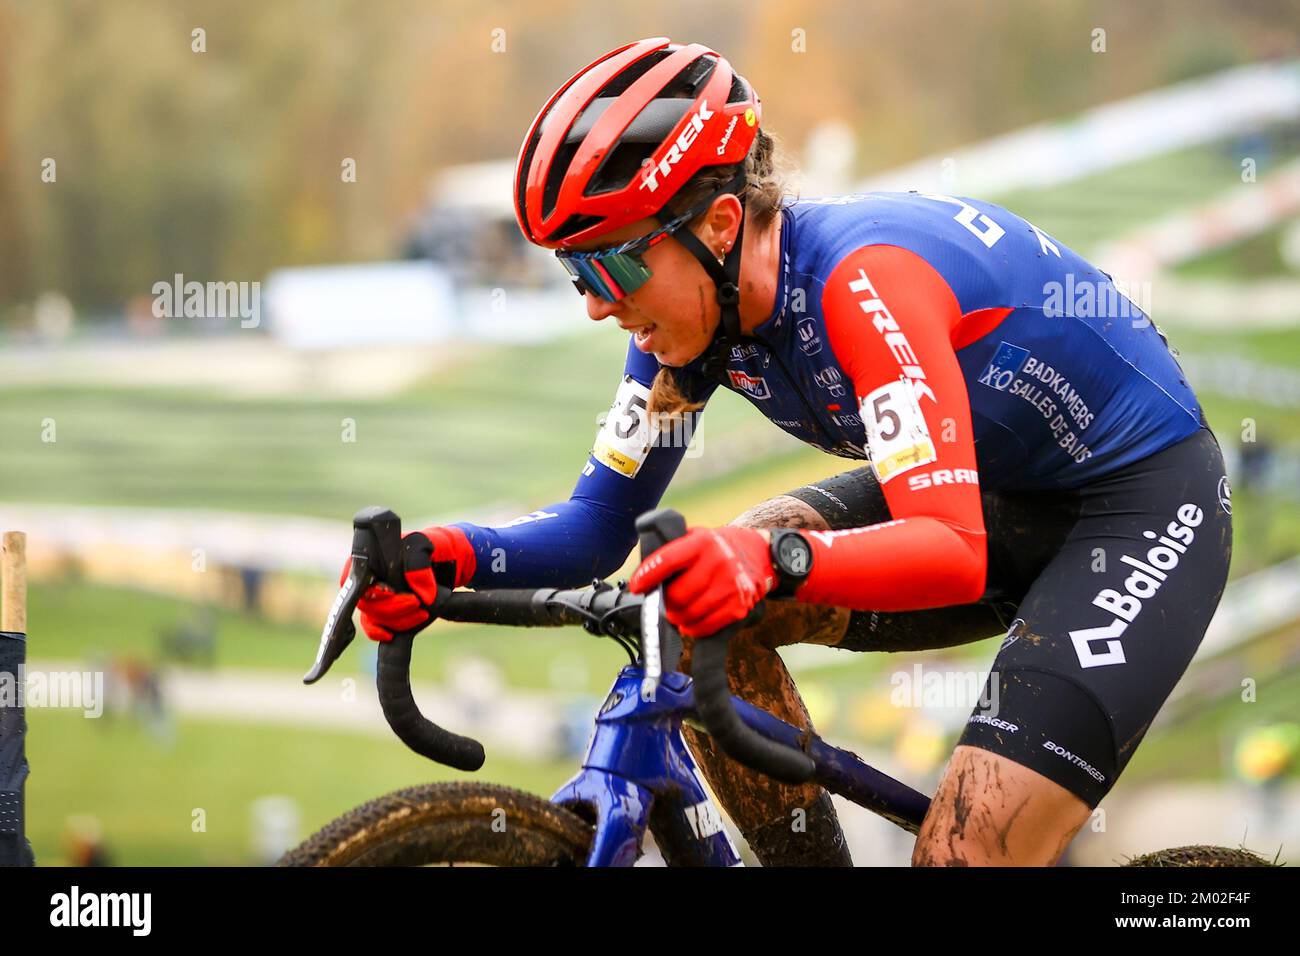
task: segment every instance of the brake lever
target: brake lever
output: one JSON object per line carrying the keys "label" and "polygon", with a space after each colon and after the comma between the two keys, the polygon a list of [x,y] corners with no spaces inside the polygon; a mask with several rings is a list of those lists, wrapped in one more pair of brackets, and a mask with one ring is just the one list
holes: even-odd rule
{"label": "brake lever", "polygon": [[[676,670],[682,653],[682,642],[680,632],[666,617],[663,592],[665,585],[661,584],[645,596],[641,609],[641,651],[644,673],[641,686],[642,701],[653,701],[663,672]],[[660,509],[641,515],[636,522],[642,562],[668,542],[686,534],[686,523],[683,515],[668,509]]]}
{"label": "brake lever", "polygon": [[661,622],[667,626],[667,619],[662,614],[662,585],[646,596],[641,608],[641,654],[643,662],[643,675],[641,683],[640,695],[643,702],[654,702],[656,695],[656,691],[662,676],[662,663],[660,633]]}
{"label": "brake lever", "polygon": [[349,574],[332,604],[322,631],[314,663],[303,679],[304,684],[311,684],[323,677],[355,637],[356,631],[352,618],[358,602],[368,588],[379,581],[393,582],[395,569],[400,568],[401,523],[399,518],[389,509],[378,505],[360,510],[354,517],[353,526],[354,531]]}

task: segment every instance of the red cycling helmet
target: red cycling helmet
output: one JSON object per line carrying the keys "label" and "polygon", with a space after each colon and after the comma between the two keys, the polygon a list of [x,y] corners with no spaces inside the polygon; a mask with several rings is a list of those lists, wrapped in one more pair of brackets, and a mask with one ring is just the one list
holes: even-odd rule
{"label": "red cycling helmet", "polygon": [[547,248],[567,249],[657,213],[701,167],[743,163],[758,132],[761,102],[747,81],[718,53],[700,44],[679,45],[661,37],[636,41],[604,55],[572,77],[549,100],[531,124],[520,151],[515,174],[515,213],[523,234],[531,242]]}

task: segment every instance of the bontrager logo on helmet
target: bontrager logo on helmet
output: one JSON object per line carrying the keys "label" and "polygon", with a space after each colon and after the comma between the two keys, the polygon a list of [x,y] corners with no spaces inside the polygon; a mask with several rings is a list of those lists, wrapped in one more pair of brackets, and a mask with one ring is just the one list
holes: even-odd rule
{"label": "bontrager logo on helmet", "polygon": [[656,214],[704,166],[742,164],[758,134],[761,102],[748,82],[717,52],[701,44],[677,44],[662,36],[629,43],[595,60],[558,89],[538,113],[523,140],[516,168],[514,194],[516,218],[526,239],[551,249],[570,249]]}
{"label": "bontrager logo on helmet", "polygon": [[[658,189],[658,175],[668,176],[672,169],[682,158],[696,140],[698,134],[703,128],[705,121],[714,117],[714,112],[709,110],[706,102],[691,118],[689,123],[670,148],[667,156],[656,164],[646,165],[646,171],[640,188],[647,188],[652,192]],[[725,141],[718,151],[719,155],[725,150]],[[731,127],[736,124],[736,116],[731,119]]]}

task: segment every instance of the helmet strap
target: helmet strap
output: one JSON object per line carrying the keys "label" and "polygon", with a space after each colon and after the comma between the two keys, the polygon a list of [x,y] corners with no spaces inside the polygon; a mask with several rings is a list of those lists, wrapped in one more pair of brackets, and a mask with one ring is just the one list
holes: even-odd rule
{"label": "helmet strap", "polygon": [[[713,377],[727,364],[730,348],[741,344],[743,339],[739,314],[740,292],[739,282],[744,234],[744,209],[742,200],[742,216],[733,245],[720,263],[702,241],[687,228],[672,234],[697,260],[715,284],[717,301],[721,312],[721,320],[706,351],[705,374]],[[742,191],[744,184],[744,169],[725,187],[726,191]]]}
{"label": "helmet strap", "polygon": [[744,226],[743,219],[732,247],[720,263],[700,239],[688,230],[682,230],[674,235],[700,263],[716,286],[716,299],[720,307],[722,319],[715,334],[715,340],[726,338],[730,344],[740,344],[741,332],[739,313],[739,275],[743,242]]}

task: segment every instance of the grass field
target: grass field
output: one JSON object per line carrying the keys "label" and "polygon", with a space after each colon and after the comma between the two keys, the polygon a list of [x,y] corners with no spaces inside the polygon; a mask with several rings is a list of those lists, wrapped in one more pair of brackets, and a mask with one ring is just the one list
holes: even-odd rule
{"label": "grass field", "polygon": [[[161,744],[135,722],[85,719],[69,711],[29,709],[28,756],[32,769],[27,785],[27,830],[40,866],[67,862],[62,833],[69,815],[91,815],[98,818],[115,865],[238,865],[257,862],[252,851],[251,802],[266,795],[289,795],[300,807],[303,837],[347,809],[391,790],[433,780],[465,777],[410,753],[396,740],[381,746],[369,735],[303,732],[295,729],[197,721],[181,721],[169,746]],[[576,770],[576,764],[527,764],[490,755],[480,774],[484,780],[504,782],[548,796]],[[196,819],[207,828],[196,832]]]}
{"label": "grass field", "polygon": [[[1297,719],[1295,702],[1300,694],[1300,671],[1271,672],[1261,667],[1248,669],[1259,674],[1256,700],[1245,704],[1236,692],[1218,700],[1203,702],[1187,720],[1145,738],[1121,779],[1136,782],[1175,779],[1214,779],[1232,776],[1229,746],[1240,732],[1252,727]],[[1291,777],[1300,777],[1300,762],[1294,762],[1287,773]]]}
{"label": "grass field", "polygon": [[[1232,140],[1167,153],[1045,189],[1012,192],[993,199],[1086,256],[1099,244],[1176,212],[1199,206],[1233,189],[1243,187],[1240,148]],[[1300,138],[1284,131],[1277,136],[1275,152],[1257,168],[1257,179],[1263,179],[1300,153]]]}
{"label": "grass field", "polygon": [[1285,262],[1281,250],[1281,242],[1285,232],[1295,226],[1292,222],[1284,225],[1265,230],[1242,241],[1213,251],[1181,265],[1174,270],[1177,274],[1198,278],[1238,281],[1284,277],[1296,278],[1296,271]]}
{"label": "grass field", "polygon": [[[513,629],[440,623],[421,637],[414,655],[412,674],[416,680],[444,680],[457,661],[469,656],[492,662],[514,687],[603,692],[626,657],[613,642],[596,638],[578,629]],[[160,632],[194,617],[199,608],[179,599],[85,584],[46,585],[32,587],[29,652],[30,658],[85,661],[104,656],[157,660]],[[313,661],[320,633],[307,624],[296,626],[274,623],[250,614],[216,610],[216,667],[263,669],[304,674]],[[366,676],[377,645],[360,634],[330,674]]]}
{"label": "grass field", "polygon": [[[1201,355],[1232,356],[1253,360],[1262,364],[1300,369],[1300,336],[1295,329],[1270,329],[1254,330],[1232,329],[1222,332],[1211,332],[1200,329],[1176,328],[1170,334],[1170,341],[1182,351]],[[1296,308],[1300,313],[1300,302]]]}
{"label": "grass field", "polygon": [[[358,502],[386,501],[402,514],[448,514],[502,501],[536,506],[568,496],[619,381],[628,337],[612,326],[545,346],[498,349],[399,397],[380,400],[251,399],[193,391],[93,388],[15,388],[6,390],[0,408],[0,494],[7,501],[215,509],[338,517],[355,512]],[[726,393],[710,404],[702,429],[704,436],[759,424],[745,401]],[[355,441],[344,441],[347,420],[355,422]],[[47,441],[48,422],[53,424],[55,441]]]}

